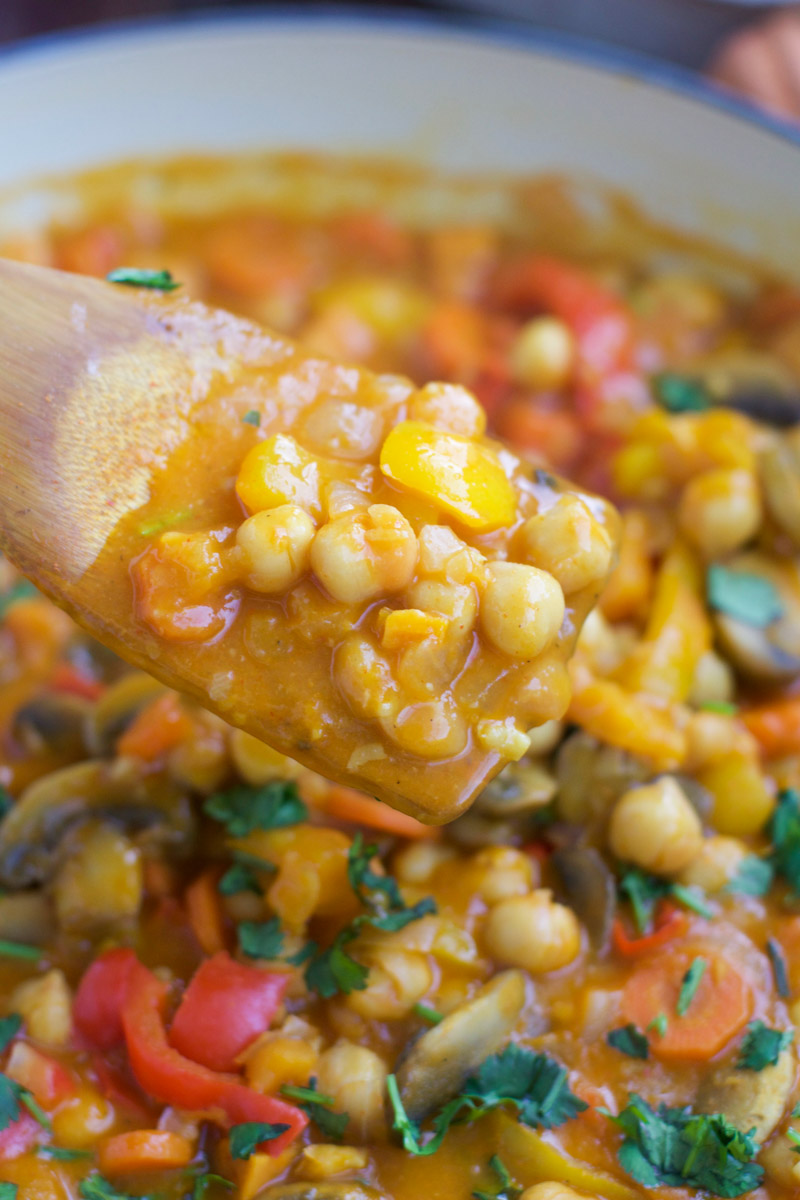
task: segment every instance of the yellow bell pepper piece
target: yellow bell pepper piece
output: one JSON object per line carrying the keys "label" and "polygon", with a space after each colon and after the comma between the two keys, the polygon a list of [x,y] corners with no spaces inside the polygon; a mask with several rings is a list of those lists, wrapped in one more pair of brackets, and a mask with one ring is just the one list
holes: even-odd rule
{"label": "yellow bell pepper piece", "polygon": [[554,1181],[564,1183],[600,1200],[638,1200],[641,1193],[588,1164],[583,1163],[573,1158],[545,1135],[540,1134],[498,1112],[494,1141],[498,1155],[514,1179],[527,1188],[539,1182]]}
{"label": "yellow bell pepper piece", "polygon": [[251,1200],[269,1183],[280,1177],[298,1155],[300,1148],[299,1143],[294,1143],[276,1157],[261,1153],[254,1153],[245,1161],[236,1161],[233,1165],[237,1185],[236,1200]]}
{"label": "yellow bell pepper piece", "polygon": [[299,505],[316,518],[320,513],[320,484],[318,463],[290,435],[279,433],[267,438],[251,449],[244,459],[236,481],[236,494],[250,514],[290,503]]}
{"label": "yellow bell pepper piece", "polygon": [[381,636],[382,646],[389,651],[400,649],[429,637],[441,640],[446,636],[449,623],[446,617],[416,609],[391,610],[386,615]]}
{"label": "yellow bell pepper piece", "polygon": [[568,719],[596,738],[649,760],[660,770],[672,770],[683,764],[687,751],[686,736],[675,720],[675,712],[647,701],[646,697],[630,692],[614,681],[598,679],[583,665],[574,661],[569,665],[574,692],[568,710]]}
{"label": "yellow bell pepper piece", "polygon": [[478,531],[488,531],[512,524],[516,514],[516,503],[514,491],[495,453],[488,447],[463,436],[447,432],[421,421],[405,421],[395,427],[386,438],[381,452],[380,465],[385,477],[413,494],[424,497],[469,528]]}
{"label": "yellow bell pepper piece", "polygon": [[666,557],[658,575],[650,613],[643,638],[617,672],[617,679],[628,691],[649,693],[674,702],[684,702],[690,693],[698,662],[711,645],[711,629],[702,598],[702,575],[691,550],[677,542]]}
{"label": "yellow bell pepper piece", "polygon": [[754,834],[761,830],[770,816],[775,806],[774,796],[768,791],[759,763],[756,759],[737,753],[733,753],[710,764],[698,773],[698,780],[713,795],[713,806],[710,819],[715,829],[725,835],[739,837]]}

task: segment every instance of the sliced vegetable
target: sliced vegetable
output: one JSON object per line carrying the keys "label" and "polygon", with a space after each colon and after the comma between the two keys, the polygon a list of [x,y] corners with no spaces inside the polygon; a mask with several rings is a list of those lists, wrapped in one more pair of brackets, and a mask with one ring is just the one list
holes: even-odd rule
{"label": "sliced vegetable", "polygon": [[208,815],[225,825],[228,835],[235,838],[242,838],[256,830],[267,830],[281,828],[302,822],[308,817],[307,808],[299,796],[297,785],[292,781],[272,780],[260,787],[236,786],[224,792],[214,794],[205,801],[204,810]]}
{"label": "sliced vegetable", "polygon": [[606,1035],[606,1040],[609,1045],[631,1058],[646,1060],[649,1058],[649,1046],[648,1039],[632,1024],[627,1025],[611,1031]]}
{"label": "sliced vegetable", "polygon": [[737,1060],[737,1066],[740,1070],[761,1071],[767,1066],[776,1064],[780,1055],[794,1040],[794,1031],[773,1029],[758,1020],[750,1023]]}
{"label": "sliced vegetable", "polygon": [[119,267],[109,272],[106,277],[109,282],[130,286],[165,291],[173,291],[181,286],[180,282],[174,280],[170,271],[131,267]]}
{"label": "sliced vegetable", "polygon": [[75,995],[73,1005],[73,1018],[76,1028],[89,1045],[103,1051],[108,1051],[123,1041],[122,1012],[128,990],[129,981],[138,961],[133,951],[126,948],[117,948],[105,952],[95,959],[84,973]]}
{"label": "sliced vegetable", "polygon": [[175,1169],[188,1166],[194,1156],[194,1147],[191,1141],[177,1133],[159,1130],[138,1130],[115,1135],[101,1142],[98,1151],[98,1165],[100,1172],[107,1176],[113,1176]]}
{"label": "sliced vegetable", "polygon": [[325,793],[319,805],[327,815],[337,820],[348,822],[397,836],[413,839],[428,839],[438,837],[438,830],[434,827],[425,825],[411,816],[391,808],[386,804],[365,794],[343,786],[332,785]]}

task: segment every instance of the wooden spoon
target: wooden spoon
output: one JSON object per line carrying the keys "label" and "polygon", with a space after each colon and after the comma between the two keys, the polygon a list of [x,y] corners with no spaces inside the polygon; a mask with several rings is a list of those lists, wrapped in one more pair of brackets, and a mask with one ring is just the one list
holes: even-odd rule
{"label": "wooden spoon", "polygon": [[[433,763],[390,751],[353,766],[350,746],[370,741],[353,717],[350,728],[322,719],[319,739],[312,741],[299,711],[318,697],[333,696],[329,657],[315,674],[266,669],[249,655],[238,622],[225,642],[231,666],[220,687],[219,662],[200,645],[159,639],[136,617],[126,554],[109,555],[107,542],[120,521],[146,503],[152,479],[190,432],[190,414],[201,403],[207,415],[245,380],[306,368],[315,361],[293,344],[246,321],[175,297],[120,287],[88,278],[0,260],[0,548],[50,597],[96,637],[135,664],[320,773],[375,795],[420,818],[438,823],[459,814],[503,764],[498,754],[474,744],[456,758]],[[589,604],[575,616],[578,628]]]}

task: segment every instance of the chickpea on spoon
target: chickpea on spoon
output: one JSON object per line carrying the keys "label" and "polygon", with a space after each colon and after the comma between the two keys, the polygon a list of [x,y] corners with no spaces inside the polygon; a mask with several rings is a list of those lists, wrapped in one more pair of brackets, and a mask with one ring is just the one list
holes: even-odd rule
{"label": "chickpea on spoon", "polygon": [[485,435],[485,414],[469,391],[454,385],[415,387],[408,381],[325,360],[243,319],[171,296],[3,261],[0,355],[4,384],[0,401],[0,546],[41,588],[100,640],[173,687],[189,693],[226,719],[329,778],[358,787],[430,823],[455,818],[502,766],[526,752],[528,728],[562,716],[569,700],[568,656],[613,563],[617,518],[610,504],[537,470]]}

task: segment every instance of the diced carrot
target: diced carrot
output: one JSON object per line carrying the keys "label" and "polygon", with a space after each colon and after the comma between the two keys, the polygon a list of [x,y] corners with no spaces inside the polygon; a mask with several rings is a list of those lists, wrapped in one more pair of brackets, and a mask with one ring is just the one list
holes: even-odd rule
{"label": "diced carrot", "polygon": [[185,890],[184,897],[190,925],[204,953],[210,955],[226,949],[226,940],[223,913],[217,884],[218,880],[218,872],[212,869],[201,874]]}
{"label": "diced carrot", "polygon": [[[622,1005],[623,1019],[646,1031],[661,1014],[667,1019],[664,1034],[654,1033],[650,1045],[655,1056],[666,1059],[703,1061],[713,1057],[742,1029],[752,1015],[753,998],[750,986],[730,960],[720,954],[699,947],[695,952],[686,947],[664,954],[644,965],[630,976],[623,993]],[[685,1015],[678,1015],[677,1007],[683,981],[693,960],[698,957],[705,959],[706,968]]]}
{"label": "diced carrot", "polygon": [[141,759],[146,762],[152,762],[160,758],[191,735],[193,727],[191,719],[184,710],[177,695],[170,691],[157,698],[140,711],[132,723],[117,741],[116,749],[119,755]]}
{"label": "diced carrot", "polygon": [[504,406],[498,414],[495,422],[499,433],[520,448],[538,453],[549,463],[559,468],[572,463],[580,452],[582,437],[575,415],[562,410],[546,410],[530,399],[518,399]]}
{"label": "diced carrot", "polygon": [[115,1135],[100,1143],[98,1150],[98,1168],[102,1174],[111,1177],[142,1172],[167,1170],[188,1166],[194,1155],[193,1143],[187,1138],[174,1132],[156,1130],[136,1130]]}
{"label": "diced carrot", "polygon": [[106,690],[106,685],[80,672],[72,663],[62,662],[56,668],[50,680],[50,685],[54,690],[73,694],[91,701],[97,700]]}
{"label": "diced carrot", "polygon": [[462,303],[448,301],[438,304],[430,315],[422,331],[422,342],[431,374],[437,378],[444,378],[468,384],[474,380],[480,369],[486,350],[486,338],[485,317],[478,309]]}
{"label": "diced carrot", "polygon": [[398,267],[410,259],[414,249],[413,240],[406,231],[379,212],[362,210],[345,213],[335,217],[331,224],[331,233],[338,245],[349,257],[358,256],[386,266]]}
{"label": "diced carrot", "polygon": [[428,826],[408,815],[391,808],[386,804],[356,790],[341,786],[332,786],[324,795],[321,804],[327,815],[339,820],[361,825],[394,835],[417,840],[436,837],[438,832],[436,828]]}
{"label": "diced carrot", "polygon": [[756,739],[766,758],[773,758],[800,753],[800,696],[793,696],[776,702],[742,712],[741,717],[748,730]]}

